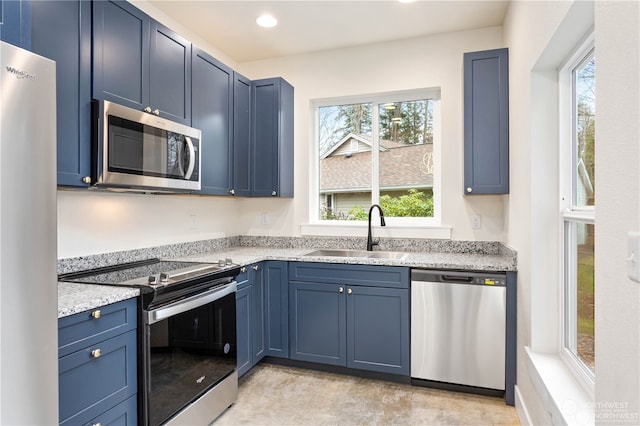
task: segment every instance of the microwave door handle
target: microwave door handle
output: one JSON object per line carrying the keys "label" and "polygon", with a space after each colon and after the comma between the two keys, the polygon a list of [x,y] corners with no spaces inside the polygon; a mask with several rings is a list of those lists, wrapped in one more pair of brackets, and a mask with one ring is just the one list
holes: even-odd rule
{"label": "microwave door handle", "polygon": [[189,152],[189,164],[185,173],[184,174],[184,179],[186,180],[190,179],[194,169],[195,165],[195,151],[193,143],[190,137],[185,137],[185,139]]}

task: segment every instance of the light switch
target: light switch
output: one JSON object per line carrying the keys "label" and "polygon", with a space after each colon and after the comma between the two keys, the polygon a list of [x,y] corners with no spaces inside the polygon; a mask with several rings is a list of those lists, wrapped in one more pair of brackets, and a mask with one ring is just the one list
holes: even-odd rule
{"label": "light switch", "polygon": [[628,232],[628,242],[627,259],[626,259],[628,266],[628,276],[632,281],[640,282],[640,232]]}
{"label": "light switch", "polygon": [[481,227],[481,216],[479,215],[472,215],[471,218],[471,225],[472,229],[480,229]]}

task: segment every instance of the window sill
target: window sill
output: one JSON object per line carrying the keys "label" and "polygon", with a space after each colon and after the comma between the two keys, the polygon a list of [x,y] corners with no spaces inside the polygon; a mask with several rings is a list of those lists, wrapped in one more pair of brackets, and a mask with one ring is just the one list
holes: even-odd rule
{"label": "window sill", "polygon": [[529,347],[525,347],[527,364],[531,379],[546,408],[551,415],[553,424],[579,425],[591,425],[595,423],[594,406],[594,401],[576,380],[559,355],[532,352]]}
{"label": "window sill", "polygon": [[[374,225],[374,233],[376,238],[380,237],[385,238],[413,238],[436,239],[451,239],[452,228],[445,226],[410,226],[388,225],[381,228],[378,223]],[[357,237],[366,237],[367,233],[367,223],[355,224],[347,224],[343,223],[329,224],[317,224],[301,224],[300,231],[302,236],[334,236]]]}

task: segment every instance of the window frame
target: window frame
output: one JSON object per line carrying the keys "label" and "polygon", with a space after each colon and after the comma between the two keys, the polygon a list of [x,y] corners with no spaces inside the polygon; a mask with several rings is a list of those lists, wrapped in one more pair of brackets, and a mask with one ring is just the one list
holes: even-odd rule
{"label": "window frame", "polygon": [[366,221],[336,220],[324,220],[319,217],[320,206],[319,201],[320,185],[319,172],[319,108],[323,107],[364,103],[372,103],[372,180],[371,184],[372,204],[378,203],[380,195],[379,176],[379,105],[392,102],[403,102],[430,98],[433,102],[433,189],[434,211],[433,217],[384,217],[388,227],[440,227],[442,222],[441,181],[441,112],[440,101],[441,91],[439,87],[410,90],[319,99],[315,99],[310,102],[312,125],[311,131],[313,144],[310,154],[310,169],[312,173],[310,180],[310,192],[311,196],[309,202],[309,218],[310,224],[344,227],[359,226],[366,226]]}
{"label": "window frame", "polygon": [[[570,230],[571,224],[586,224],[595,226],[595,206],[578,206],[576,202],[577,184],[576,119],[575,111],[577,110],[574,71],[595,55],[595,44],[594,33],[589,33],[558,70],[559,84],[559,158],[558,166],[559,172],[559,249],[561,256],[559,287],[559,349],[559,355],[573,375],[592,398],[595,392],[595,375],[578,356],[577,352],[573,352],[567,345],[567,337],[575,337],[575,327],[577,323],[577,306],[575,302],[577,278],[573,269],[577,256],[573,248],[575,241]],[[566,319],[569,314],[576,316],[570,320]]]}

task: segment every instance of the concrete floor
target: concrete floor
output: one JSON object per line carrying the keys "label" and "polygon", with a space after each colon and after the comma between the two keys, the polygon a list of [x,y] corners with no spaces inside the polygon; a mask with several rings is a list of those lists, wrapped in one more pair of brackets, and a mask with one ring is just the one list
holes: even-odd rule
{"label": "concrete floor", "polygon": [[238,401],[218,418],[214,425],[422,425],[519,425],[519,421],[514,407],[505,406],[503,399],[429,389],[425,388],[262,363],[240,379]]}

